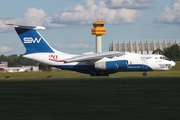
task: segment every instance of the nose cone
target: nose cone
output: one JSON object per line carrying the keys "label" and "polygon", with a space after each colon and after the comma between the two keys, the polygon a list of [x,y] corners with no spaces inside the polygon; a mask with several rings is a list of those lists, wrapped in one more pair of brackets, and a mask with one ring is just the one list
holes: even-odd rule
{"label": "nose cone", "polygon": [[177,64],[173,61],[171,61],[171,66],[175,66]]}

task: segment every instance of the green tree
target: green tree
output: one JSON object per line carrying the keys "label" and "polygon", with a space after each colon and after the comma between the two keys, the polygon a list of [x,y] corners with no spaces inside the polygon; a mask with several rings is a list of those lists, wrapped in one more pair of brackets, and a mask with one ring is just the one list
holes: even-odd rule
{"label": "green tree", "polygon": [[18,63],[17,65],[18,61],[18,55],[17,54],[13,54],[9,56],[8,57],[8,63],[10,67],[18,67]]}
{"label": "green tree", "polygon": [[3,55],[0,56],[0,61],[7,61],[8,60],[7,56]]}
{"label": "green tree", "polygon": [[165,47],[163,51],[159,49],[156,49],[154,52],[153,50],[153,54],[158,54],[156,53],[164,55],[169,58],[175,60],[180,60],[180,46],[177,44],[175,44],[170,47],[166,48]]}
{"label": "green tree", "polygon": [[30,65],[33,66],[37,66],[37,63],[39,63],[33,60],[28,59],[23,57],[23,55],[19,55],[19,57],[17,54],[13,54],[8,56],[2,55],[0,57],[0,61],[3,61],[8,62],[9,67],[13,67],[26,66]]}
{"label": "green tree", "polygon": [[164,49],[164,55],[168,57],[169,58],[176,60],[176,59],[180,59],[180,49],[179,45],[175,44],[170,47]]}
{"label": "green tree", "polygon": [[155,50],[155,52],[154,50],[152,54],[159,54],[163,55],[164,53],[162,50],[158,49]]}

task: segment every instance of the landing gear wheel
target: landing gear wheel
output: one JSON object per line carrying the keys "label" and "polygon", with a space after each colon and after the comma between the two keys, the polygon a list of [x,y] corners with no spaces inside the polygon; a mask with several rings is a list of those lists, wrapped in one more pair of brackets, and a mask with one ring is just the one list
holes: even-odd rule
{"label": "landing gear wheel", "polygon": [[109,74],[107,73],[105,74],[103,75],[105,76],[109,76]]}
{"label": "landing gear wheel", "polygon": [[90,76],[96,76],[96,74],[93,70],[92,73],[91,72]]}
{"label": "landing gear wheel", "polygon": [[92,71],[90,74],[90,76],[109,76],[109,74],[102,71],[98,72],[96,72]]}
{"label": "landing gear wheel", "polygon": [[98,73],[97,76],[109,76],[109,74],[103,71],[102,71]]}
{"label": "landing gear wheel", "polygon": [[147,76],[147,73],[145,72],[141,75],[146,76]]}

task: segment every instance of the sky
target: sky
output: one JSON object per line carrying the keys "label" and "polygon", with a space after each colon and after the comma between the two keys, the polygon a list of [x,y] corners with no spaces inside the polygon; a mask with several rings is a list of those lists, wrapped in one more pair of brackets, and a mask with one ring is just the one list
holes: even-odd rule
{"label": "sky", "polygon": [[0,53],[4,55],[21,54],[25,53],[25,49],[19,38],[13,28],[5,25],[7,23],[17,24],[24,25],[34,25],[43,26],[47,29],[39,31],[40,33],[52,47],[60,51],[68,53],[76,54],[80,54],[88,52],[95,52],[95,36],[91,34],[92,24],[94,22],[99,18],[103,20],[105,24],[106,31],[106,35],[102,35],[102,41],[103,51],[109,51],[109,44],[113,41],[125,41],[156,40],[180,40],[180,0],[50,0],[15,0],[17,1],[9,0],[0,0]]}

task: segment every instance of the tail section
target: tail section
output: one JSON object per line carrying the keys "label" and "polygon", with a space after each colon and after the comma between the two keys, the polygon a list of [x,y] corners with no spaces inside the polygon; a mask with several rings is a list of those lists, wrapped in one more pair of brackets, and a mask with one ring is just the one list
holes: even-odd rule
{"label": "tail section", "polygon": [[42,52],[50,53],[54,53],[54,50],[46,41],[38,32],[37,29],[45,29],[44,27],[36,26],[28,26],[18,25],[14,25],[16,31],[23,44],[26,49],[26,53],[25,54],[37,53]]}

